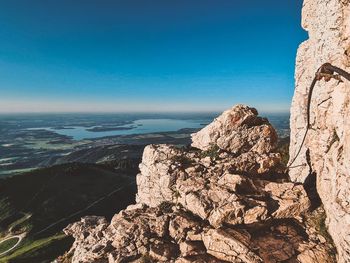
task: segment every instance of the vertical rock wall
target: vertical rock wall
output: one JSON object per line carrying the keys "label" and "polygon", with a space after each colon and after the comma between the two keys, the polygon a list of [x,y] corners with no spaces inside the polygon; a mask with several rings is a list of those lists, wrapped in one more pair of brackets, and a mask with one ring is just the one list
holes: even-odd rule
{"label": "vertical rock wall", "polygon": [[[327,215],[327,224],[331,235],[338,250],[339,262],[350,262],[350,82],[344,79],[343,83],[333,79],[328,82],[322,80],[316,84],[311,103],[311,118],[310,122],[312,127],[309,132],[304,145],[300,154],[293,164],[290,170],[290,176],[293,181],[304,182],[312,170],[317,175],[317,190],[323,202]],[[305,0],[302,13],[302,26],[309,34],[309,39],[300,45],[297,56],[295,77],[296,85],[291,111],[291,136],[290,155],[292,160],[298,151],[306,128],[306,118],[307,96],[310,85],[317,69],[324,63],[328,62],[350,72],[350,0]],[[305,152],[309,148],[309,159]]]}

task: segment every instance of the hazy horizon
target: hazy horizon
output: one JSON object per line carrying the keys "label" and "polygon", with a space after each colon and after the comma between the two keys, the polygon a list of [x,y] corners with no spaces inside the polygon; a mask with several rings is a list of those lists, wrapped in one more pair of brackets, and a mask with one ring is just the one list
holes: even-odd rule
{"label": "hazy horizon", "polygon": [[[165,105],[163,106],[158,104],[154,107],[147,106],[135,107],[123,105],[121,108],[111,106],[109,107],[97,107],[93,104],[68,106],[57,105],[53,107],[49,105],[46,106],[34,104],[27,107],[23,110],[14,103],[10,102],[0,103],[0,114],[71,114],[120,114],[124,113],[137,114],[146,113],[144,114],[161,113],[168,114],[177,113],[197,113],[201,114],[210,113],[220,113],[231,108],[237,104],[245,104],[237,102],[231,105],[214,107],[206,108],[208,107],[194,106],[190,107],[182,105]],[[261,105],[257,107],[251,104],[247,105],[256,108],[261,113],[289,113],[289,107],[284,108],[273,105]]]}
{"label": "hazy horizon", "polygon": [[0,113],[37,112],[196,112],[222,111],[238,103],[256,107],[259,111],[288,112],[294,90],[294,66],[297,46],[308,36],[300,26],[302,0],[288,1],[268,0],[263,2],[254,0],[239,2],[228,0],[179,1],[141,0],[121,1],[117,0],[37,1],[13,1],[0,2]]}

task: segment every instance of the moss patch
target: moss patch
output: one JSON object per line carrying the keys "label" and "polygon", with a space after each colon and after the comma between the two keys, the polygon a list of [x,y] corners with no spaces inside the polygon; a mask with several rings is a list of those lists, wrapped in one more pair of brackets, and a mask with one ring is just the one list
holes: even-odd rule
{"label": "moss patch", "polygon": [[322,206],[317,209],[311,213],[311,214],[308,218],[308,224],[315,228],[318,233],[319,234],[323,237],[325,238],[326,242],[327,242],[329,255],[334,259],[334,262],[336,262],[336,256],[337,252],[335,247],[334,242],[328,231],[327,225],[326,224],[326,220],[327,216],[323,207],[324,206]]}
{"label": "moss patch", "polygon": [[289,151],[290,139],[291,138],[287,137],[279,140],[276,150],[281,156],[281,164],[286,167],[288,163],[290,157],[289,155]]}
{"label": "moss patch", "polygon": [[217,159],[219,158],[220,148],[215,144],[216,145],[211,145],[209,149],[201,152],[201,158],[210,157],[212,161],[213,160]]}

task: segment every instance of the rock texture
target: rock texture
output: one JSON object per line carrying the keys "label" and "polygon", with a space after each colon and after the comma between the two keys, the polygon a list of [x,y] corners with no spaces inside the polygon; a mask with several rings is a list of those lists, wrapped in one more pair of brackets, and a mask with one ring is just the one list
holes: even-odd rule
{"label": "rock texture", "polygon": [[262,154],[270,153],[276,145],[277,141],[277,135],[274,129],[265,118],[259,117],[256,110],[242,105],[238,105],[226,111],[206,127],[199,132],[192,135],[192,146],[204,150],[210,149],[213,145],[217,145],[221,149],[233,153],[233,154],[251,152]]}
{"label": "rock texture", "polygon": [[304,219],[309,214],[310,202],[302,184],[290,182],[286,176],[280,173],[280,155],[274,151],[277,139],[275,131],[265,118],[258,117],[257,110],[241,105],[237,105],[225,113],[204,129],[193,135],[193,147],[179,148],[169,145],[151,145],[145,148],[139,174],[137,178],[138,189],[137,204],[131,206],[114,216],[110,224],[100,217],[88,217],[67,227],[64,231],[75,238],[75,243],[66,256],[59,259],[60,263],[68,259],[72,262],[175,262],[239,262],[244,263],[305,262],[333,262],[324,238]]}
{"label": "rock texture", "polygon": [[[292,180],[298,182],[305,182],[312,176],[317,176],[317,190],[320,196],[327,214],[327,222],[330,233],[338,250],[338,262],[350,262],[350,156],[350,84],[346,79],[342,82],[333,79],[328,82],[323,80],[317,83],[313,93],[311,108],[311,121],[312,129],[310,129],[301,153],[293,164],[289,174]],[[296,85],[291,111],[291,136],[290,155],[293,159],[298,152],[306,127],[306,107],[308,91],[316,70],[324,63],[328,62],[350,72],[350,0],[304,0],[302,25],[309,34],[309,39],[300,45],[297,56],[295,77]]]}

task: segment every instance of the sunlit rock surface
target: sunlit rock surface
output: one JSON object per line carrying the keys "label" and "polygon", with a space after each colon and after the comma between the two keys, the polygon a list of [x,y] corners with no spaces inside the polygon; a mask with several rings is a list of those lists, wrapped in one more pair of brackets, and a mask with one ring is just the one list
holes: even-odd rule
{"label": "sunlit rock surface", "polygon": [[[328,252],[328,247],[313,229],[304,219],[309,212],[310,202],[306,192],[301,184],[290,182],[286,175],[281,174],[280,154],[274,151],[277,138],[275,131],[266,119],[259,117],[256,110],[242,105],[238,105],[227,111],[210,125],[193,135],[195,148],[179,148],[169,145],[150,145],[145,148],[137,179],[138,191],[136,204],[131,206],[115,215],[109,225],[101,217],[88,217],[66,227],[65,232],[75,238],[75,243],[69,252],[58,260],[62,262],[69,257],[73,263],[102,262],[242,262],[248,263],[268,262],[312,262],[315,257],[327,262],[333,262]],[[212,138],[207,133],[218,135],[204,147],[199,138]],[[218,120],[225,120],[225,126],[217,125]],[[234,121],[226,122],[227,116],[234,116]],[[217,142],[228,142],[218,146]]]}
{"label": "sunlit rock surface", "polygon": [[[317,189],[327,214],[327,225],[338,251],[338,262],[350,262],[350,83],[344,78],[342,83],[332,78],[328,83],[324,80],[318,82],[315,87],[311,103],[311,127],[300,155],[292,165],[290,172],[291,180],[298,182],[304,182],[313,176],[317,176]],[[306,118],[307,98],[310,85],[317,69],[324,63],[330,63],[350,72],[350,0],[304,0],[302,25],[309,34],[309,39],[300,45],[297,56],[295,77],[296,85],[291,111],[291,137],[290,154],[292,160],[299,150],[306,126]],[[309,152],[309,158],[306,153],[307,148]]]}

